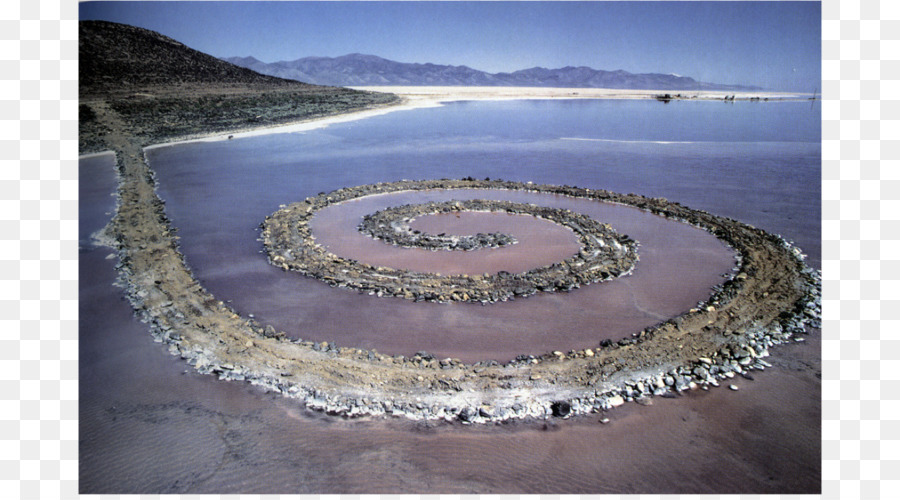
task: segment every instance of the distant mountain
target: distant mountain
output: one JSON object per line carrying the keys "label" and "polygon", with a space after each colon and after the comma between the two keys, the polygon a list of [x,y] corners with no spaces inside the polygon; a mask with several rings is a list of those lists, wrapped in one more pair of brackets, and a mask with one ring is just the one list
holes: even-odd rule
{"label": "distant mountain", "polygon": [[635,74],[620,70],[614,71],[599,70],[583,66],[552,69],[538,67],[507,73],[489,73],[464,66],[456,66],[414,63],[403,63],[365,54],[351,54],[339,57],[308,57],[295,60],[266,63],[252,57],[230,57],[223,60],[263,74],[323,85],[358,86],[391,85],[422,86],[513,86],[675,90],[762,90],[758,87],[698,82],[692,78],[678,75],[653,73]]}
{"label": "distant mountain", "polygon": [[358,54],[351,54],[335,58],[319,57],[308,57],[292,61],[283,61],[272,63],[264,63],[252,57],[231,57],[223,60],[268,75],[326,85],[356,86],[377,85],[505,85],[492,75],[464,66],[451,66],[430,64],[402,63],[370,55]]}

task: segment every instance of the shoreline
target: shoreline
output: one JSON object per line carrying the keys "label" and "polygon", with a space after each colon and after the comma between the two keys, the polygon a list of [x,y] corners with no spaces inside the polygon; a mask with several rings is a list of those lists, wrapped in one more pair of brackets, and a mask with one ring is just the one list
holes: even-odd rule
{"label": "shoreline", "polygon": [[110,149],[111,150],[106,150],[89,153],[83,154],[78,157],[79,160],[86,159],[94,158],[106,155],[115,155],[115,151]]}
{"label": "shoreline", "polygon": [[654,99],[659,95],[680,95],[682,100],[722,100],[726,97],[734,96],[736,100],[749,100],[755,98],[767,98],[772,101],[785,100],[804,100],[813,94],[789,92],[697,90],[676,90],[583,88],[579,87],[526,87],[430,86],[350,86],[355,90],[392,93],[407,99],[415,100],[448,102],[463,100],[522,100],[545,99]]}
{"label": "shoreline", "polygon": [[[317,117],[279,125],[240,128],[225,132],[206,132],[143,146],[145,150],[199,142],[211,142],[273,134],[300,133],[327,127],[333,124],[351,122],[394,112],[442,106],[446,103],[462,101],[552,100],[571,99],[653,100],[655,95],[678,93],[685,96],[696,96],[679,100],[720,101],[732,94],[736,99],[746,101],[756,97],[768,98],[770,102],[806,100],[810,94],[778,92],[681,91],[546,87],[457,87],[427,86],[358,86],[350,89],[395,94],[401,99],[396,103],[345,113]],[[88,158],[94,155],[107,153],[112,150],[80,154],[79,159]]]}
{"label": "shoreline", "polygon": [[201,133],[196,136],[147,145],[143,150],[151,150],[159,148],[198,142],[212,142],[274,134],[295,133],[309,131],[327,127],[333,124],[355,121],[399,111],[428,107],[437,107],[441,104],[427,105],[412,105],[402,100],[397,103],[384,106],[345,113],[317,117],[292,123],[270,126],[252,127],[226,132],[219,132]]}

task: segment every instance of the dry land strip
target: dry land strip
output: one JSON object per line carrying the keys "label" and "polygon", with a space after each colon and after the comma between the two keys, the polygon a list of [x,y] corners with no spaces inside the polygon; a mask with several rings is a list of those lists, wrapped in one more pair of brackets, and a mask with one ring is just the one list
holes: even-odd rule
{"label": "dry land strip", "polygon": [[402,97],[409,102],[424,105],[435,105],[440,102],[467,100],[580,99],[654,99],[666,102],[673,100],[764,101],[805,100],[816,98],[814,94],[776,92],[722,91],[687,91],[627,89],[533,87],[463,87],[441,86],[361,86],[352,88],[360,90],[391,93]]}

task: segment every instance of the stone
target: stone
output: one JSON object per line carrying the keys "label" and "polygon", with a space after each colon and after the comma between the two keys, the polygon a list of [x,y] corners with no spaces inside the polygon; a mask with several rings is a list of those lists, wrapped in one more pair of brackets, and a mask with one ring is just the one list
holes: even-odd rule
{"label": "stone", "polygon": [[551,411],[553,416],[562,418],[567,416],[572,412],[572,408],[569,402],[563,401],[556,401],[551,404]]}
{"label": "stone", "polygon": [[[583,246],[579,254],[555,266],[543,267],[517,274],[501,271],[493,275],[485,274],[483,281],[487,286],[473,286],[471,281],[460,282],[459,277],[369,266],[326,252],[311,236],[298,241],[290,237],[293,232],[309,235],[308,222],[315,211],[331,204],[381,192],[416,188],[415,183],[393,183],[374,186],[371,190],[364,187],[347,189],[312,199],[305,204],[295,204],[271,214],[263,224],[263,242],[271,263],[285,267],[281,254],[293,252],[296,256],[289,269],[326,281],[331,285],[358,289],[370,295],[400,297],[414,300],[482,302],[504,301],[516,296],[529,296],[539,291],[567,290],[629,272],[637,259],[637,242],[585,215],[566,210],[521,203],[486,200],[469,200],[457,202],[436,202],[390,208],[364,217],[358,229],[372,237],[395,245],[440,250],[466,250],[483,247],[497,247],[516,242],[511,236],[498,234],[479,234],[474,236],[430,235],[409,230],[408,221],[418,215],[466,210],[530,214],[567,227],[580,235]],[[415,281],[428,288],[421,293],[401,292],[395,283]]]}
{"label": "stone", "polygon": [[618,396],[612,396],[608,398],[607,397],[607,401],[611,407],[617,407],[623,405],[625,402],[624,397],[616,395]]}

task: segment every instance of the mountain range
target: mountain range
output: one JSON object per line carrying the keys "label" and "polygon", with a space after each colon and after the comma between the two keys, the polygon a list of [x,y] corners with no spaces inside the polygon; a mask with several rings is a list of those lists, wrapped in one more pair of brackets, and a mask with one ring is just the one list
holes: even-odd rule
{"label": "mountain range", "polygon": [[322,85],[353,86],[508,86],[597,88],[666,90],[734,90],[738,91],[761,90],[760,87],[702,82],[689,77],[671,74],[649,73],[634,74],[621,70],[611,71],[599,70],[584,66],[552,69],[537,67],[506,73],[490,73],[463,66],[442,65],[429,63],[403,63],[371,55],[354,53],[338,57],[307,57],[295,60],[266,63],[252,57],[228,57],[222,59],[236,65],[250,69],[262,74]]}

